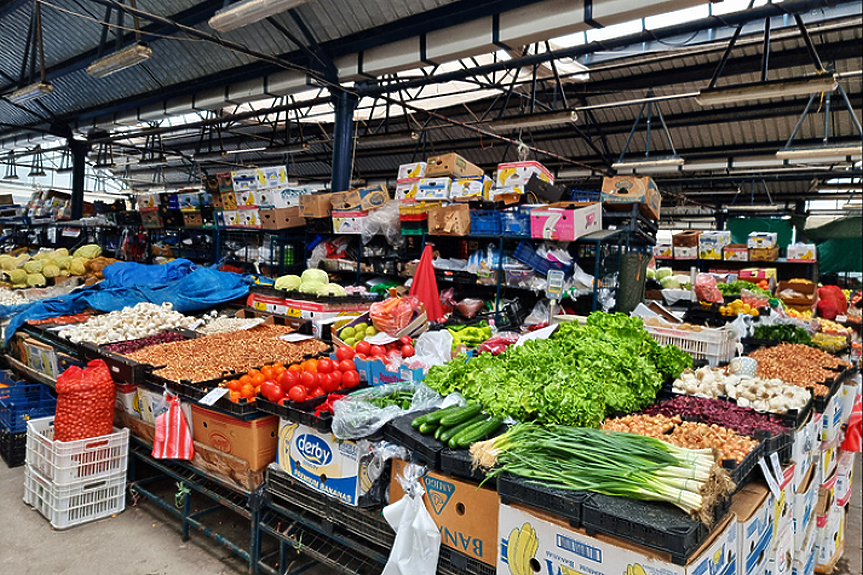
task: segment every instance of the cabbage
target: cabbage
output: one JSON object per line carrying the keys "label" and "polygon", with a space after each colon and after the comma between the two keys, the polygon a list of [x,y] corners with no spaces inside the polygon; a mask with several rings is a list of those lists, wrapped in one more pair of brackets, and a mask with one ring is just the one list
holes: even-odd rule
{"label": "cabbage", "polygon": [[42,274],[47,278],[52,278],[56,277],[60,275],[60,269],[55,265],[51,264],[47,264],[43,267]]}
{"label": "cabbage", "polygon": [[301,293],[312,294],[317,294],[318,290],[326,285],[325,283],[312,281],[310,282],[304,282],[299,286],[299,290]]}
{"label": "cabbage", "polygon": [[17,289],[25,289],[28,287],[26,283],[17,283],[12,285],[12,288]]}
{"label": "cabbage", "polygon": [[31,287],[42,286],[46,286],[46,280],[44,276],[40,273],[35,273],[33,274],[28,274],[26,277],[26,281],[27,285]]}
{"label": "cabbage", "polygon": [[40,251],[33,256],[34,261],[35,260],[40,261],[47,259],[51,256],[52,250],[49,250],[45,251]]}
{"label": "cabbage", "polygon": [[51,259],[55,259],[59,257],[68,257],[69,253],[67,249],[65,248],[58,248],[51,253]]}
{"label": "cabbage", "polygon": [[54,260],[55,264],[62,270],[68,270],[72,260],[71,256],[65,255],[67,256],[57,256]]}
{"label": "cabbage", "polygon": [[73,253],[73,257],[76,258],[92,259],[100,256],[102,251],[101,247],[96,244],[88,244],[79,248]]}
{"label": "cabbage", "polygon": [[23,266],[25,271],[29,274],[37,274],[41,273],[44,264],[40,261],[34,259],[29,261]]}
{"label": "cabbage", "polygon": [[87,269],[85,264],[86,260],[77,257],[72,260],[70,264],[69,269],[72,275],[81,276],[87,274]]}
{"label": "cabbage", "polygon": [[326,284],[329,282],[329,278],[326,272],[322,270],[316,269],[308,269],[303,272],[301,277],[302,283],[311,282],[315,282],[321,284]]}
{"label": "cabbage", "polygon": [[17,257],[13,262],[12,269],[22,268],[26,263],[30,261],[30,255],[24,254]]}
{"label": "cabbage", "polygon": [[8,275],[11,283],[16,284],[20,284],[26,282],[27,276],[27,272],[24,270],[19,268],[6,271],[6,275]]}
{"label": "cabbage", "polygon": [[7,270],[11,268],[15,259],[14,257],[8,254],[0,255],[0,269]]}
{"label": "cabbage", "polygon": [[659,280],[662,288],[665,289],[680,289],[680,283],[676,277],[672,276],[666,276]]}
{"label": "cabbage", "polygon": [[671,276],[673,273],[672,269],[668,267],[663,267],[656,270],[655,279],[660,280],[660,281],[664,278]]}
{"label": "cabbage", "polygon": [[343,297],[347,295],[346,290],[341,286],[337,284],[333,283],[329,283],[320,287],[316,293],[319,296],[330,296]]}
{"label": "cabbage", "polygon": [[276,289],[285,290],[295,290],[299,288],[301,284],[301,277],[294,275],[286,275],[280,277],[276,279],[274,286]]}
{"label": "cabbage", "polygon": [[648,268],[646,274],[646,278],[649,279],[655,279],[656,277],[656,270],[652,268]]}

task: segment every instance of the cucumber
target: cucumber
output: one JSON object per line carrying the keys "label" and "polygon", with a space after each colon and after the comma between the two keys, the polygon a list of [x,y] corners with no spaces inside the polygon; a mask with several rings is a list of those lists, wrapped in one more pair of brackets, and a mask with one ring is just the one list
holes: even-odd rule
{"label": "cucumber", "polygon": [[434,437],[436,440],[440,440],[441,434],[449,428],[442,425],[441,425],[435,430]]}
{"label": "cucumber", "polygon": [[460,448],[464,448],[475,442],[483,439],[498,429],[503,422],[502,418],[496,417],[492,417],[487,421],[482,423],[476,427],[472,426],[453,438],[456,440],[456,445]]}
{"label": "cucumber", "polygon": [[449,407],[430,412],[414,419],[411,424],[413,427],[418,429],[423,423],[431,422],[436,423],[444,416],[454,411],[461,409],[463,406],[454,405]]}
{"label": "cucumber", "polygon": [[458,449],[458,439],[466,433],[478,428],[483,425],[488,421],[484,414],[480,420],[467,427],[462,429],[458,434],[451,436],[447,443],[451,449]]}
{"label": "cucumber", "polygon": [[430,434],[437,429],[438,425],[436,422],[425,422],[418,428],[419,432],[425,435]]}
{"label": "cucumber", "polygon": [[440,419],[440,425],[449,426],[457,425],[474,417],[482,411],[482,406],[478,404],[468,404],[461,409],[447,414]]}
{"label": "cucumber", "polygon": [[466,429],[472,425],[477,423],[486,421],[487,415],[481,413],[467,421],[455,426],[447,428],[441,433],[440,440],[445,443],[448,443],[451,438],[455,435]]}

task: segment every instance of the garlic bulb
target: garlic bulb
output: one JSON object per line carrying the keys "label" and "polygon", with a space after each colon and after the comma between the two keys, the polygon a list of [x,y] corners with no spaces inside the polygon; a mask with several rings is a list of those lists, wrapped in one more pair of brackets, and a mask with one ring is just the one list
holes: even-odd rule
{"label": "garlic bulb", "polygon": [[93,317],[84,323],[72,326],[59,333],[74,343],[84,341],[94,343],[99,345],[103,344],[142,338],[169,329],[180,327],[189,327],[195,321],[194,317],[184,315],[175,311],[170,303],[164,303],[160,305],[143,302],[131,307],[126,307],[120,310]]}

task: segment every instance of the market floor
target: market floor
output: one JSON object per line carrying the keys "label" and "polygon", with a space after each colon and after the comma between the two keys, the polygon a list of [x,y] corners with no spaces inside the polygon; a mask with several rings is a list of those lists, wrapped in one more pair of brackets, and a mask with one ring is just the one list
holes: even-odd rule
{"label": "market floor", "polygon": [[[239,575],[249,573],[246,565],[229,551],[194,531],[189,542],[181,541],[178,523],[150,502],[140,501],[135,505],[127,504],[127,509],[116,517],[76,527],[66,531],[54,531],[41,515],[22,502],[24,467],[9,469],[0,460],[0,575]],[[845,556],[837,567],[836,575],[863,575],[863,513],[861,492],[857,482],[847,524]],[[309,575],[335,575],[335,571],[321,566],[305,571]],[[855,460],[854,475],[856,482],[863,480],[860,455]],[[234,528],[238,534],[248,533],[248,525],[239,520]]]}

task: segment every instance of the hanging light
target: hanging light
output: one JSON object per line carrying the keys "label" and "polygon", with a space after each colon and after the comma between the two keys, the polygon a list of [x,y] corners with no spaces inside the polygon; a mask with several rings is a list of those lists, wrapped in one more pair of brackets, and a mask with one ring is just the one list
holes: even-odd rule
{"label": "hanging light", "polygon": [[5,180],[19,180],[15,164],[14,152],[10,151],[7,156],[7,167],[6,172],[3,178]]}
{"label": "hanging light", "polygon": [[53,92],[53,87],[48,81],[41,81],[26,86],[11,93],[7,98],[11,102],[17,104],[21,104],[35,99],[40,98]]}
{"label": "hanging light", "polygon": [[420,136],[418,132],[406,132],[402,133],[387,133],[364,136],[357,138],[356,142],[358,146],[369,145],[399,144],[414,143],[418,141]]}
{"label": "hanging light", "polygon": [[31,178],[39,177],[43,177],[47,176],[43,164],[43,160],[41,146],[38,145],[33,149],[32,154],[33,158],[30,171],[27,176]]}
{"label": "hanging light", "polygon": [[218,32],[224,32],[245,26],[263,19],[299,6],[310,0],[245,0],[219,10],[208,22],[209,26]]}
{"label": "hanging light", "polygon": [[64,148],[61,155],[58,168],[54,171],[59,174],[64,173],[70,173],[74,170],[73,166],[72,155],[70,148]]}
{"label": "hanging light", "polygon": [[709,106],[723,104],[735,104],[752,100],[761,100],[814,94],[834,91],[838,85],[838,79],[832,75],[813,76],[813,77],[761,82],[700,90],[696,97],[696,101],[703,106]]}
{"label": "hanging light", "polygon": [[539,113],[507,118],[491,121],[488,125],[490,129],[498,132],[526,128],[543,127],[547,127],[577,122],[577,112],[570,110]]}
{"label": "hanging light", "polygon": [[152,55],[152,50],[147,43],[140,42],[130,47],[108,55],[95,61],[86,68],[86,73],[91,76],[97,78],[104,78],[116,72],[123,70],[141,63],[149,59]]}

